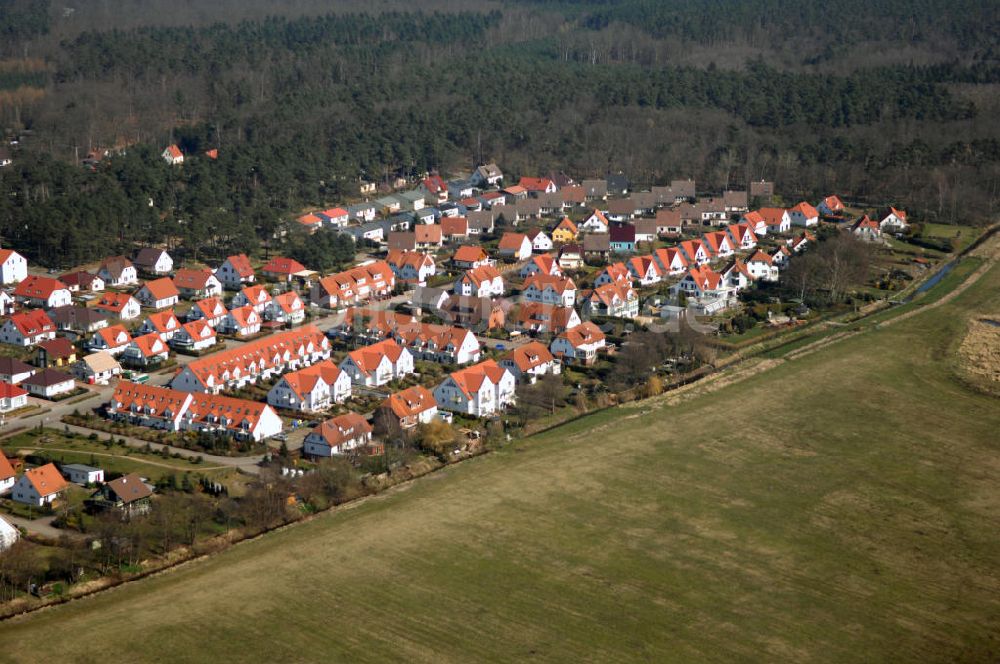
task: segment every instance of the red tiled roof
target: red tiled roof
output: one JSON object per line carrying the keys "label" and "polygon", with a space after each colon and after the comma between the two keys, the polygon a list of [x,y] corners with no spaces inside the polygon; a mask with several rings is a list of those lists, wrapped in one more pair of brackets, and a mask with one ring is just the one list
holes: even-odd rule
{"label": "red tiled roof", "polygon": [[52,462],[39,467],[25,471],[24,476],[31,484],[40,497],[46,497],[64,490],[68,485],[67,481],[63,478],[56,467]]}
{"label": "red tiled roof", "polygon": [[278,274],[288,276],[294,275],[307,270],[301,263],[293,259],[284,257],[274,257],[262,268],[262,272],[266,274]]}
{"label": "red tiled roof", "polygon": [[179,296],[179,292],[172,279],[166,277],[146,282],[143,287],[152,295],[155,300],[163,300]]}

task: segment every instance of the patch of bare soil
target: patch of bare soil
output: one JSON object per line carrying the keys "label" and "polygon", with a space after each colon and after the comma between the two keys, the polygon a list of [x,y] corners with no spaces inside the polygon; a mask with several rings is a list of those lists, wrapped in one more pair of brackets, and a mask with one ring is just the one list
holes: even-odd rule
{"label": "patch of bare soil", "polygon": [[976,386],[996,396],[1000,396],[1000,313],[992,316],[985,316],[970,321],[969,329],[958,350],[958,370]]}

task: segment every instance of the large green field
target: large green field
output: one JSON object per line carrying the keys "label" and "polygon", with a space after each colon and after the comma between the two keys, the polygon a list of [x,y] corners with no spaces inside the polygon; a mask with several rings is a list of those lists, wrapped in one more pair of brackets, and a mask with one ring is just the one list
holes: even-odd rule
{"label": "large green field", "polygon": [[0,626],[5,659],[16,661],[373,661],[813,661],[997,661],[1000,651],[1000,402],[962,387],[950,359],[970,313],[1000,310],[1000,268],[994,268],[960,296],[898,323],[858,334],[790,360],[769,359],[692,392],[604,412],[494,454],[464,463],[376,498],[234,548],[214,558]]}

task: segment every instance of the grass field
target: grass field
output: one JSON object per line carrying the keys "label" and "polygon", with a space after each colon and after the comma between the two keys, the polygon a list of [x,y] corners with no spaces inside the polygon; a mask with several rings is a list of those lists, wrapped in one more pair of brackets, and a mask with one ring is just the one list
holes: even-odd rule
{"label": "grass field", "polygon": [[961,386],[950,363],[969,314],[1000,307],[1000,268],[994,268],[959,297],[893,325],[857,334],[793,360],[759,360],[714,383],[589,417],[502,451],[458,465],[376,498],[245,544],[210,559],[85,600],[0,625],[6,659],[17,662],[126,660],[136,662],[266,661],[617,661],[974,662],[1000,659],[1000,402]]}

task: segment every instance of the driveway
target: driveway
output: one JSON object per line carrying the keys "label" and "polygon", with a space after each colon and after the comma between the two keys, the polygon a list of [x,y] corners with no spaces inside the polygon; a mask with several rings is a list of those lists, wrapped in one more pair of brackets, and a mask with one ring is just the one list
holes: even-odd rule
{"label": "driveway", "polygon": [[56,528],[52,524],[56,516],[47,516],[35,519],[29,519],[4,513],[0,516],[16,527],[22,528],[30,534],[36,535],[52,539],[58,539],[64,535],[74,539],[84,539],[84,535],[76,531]]}

